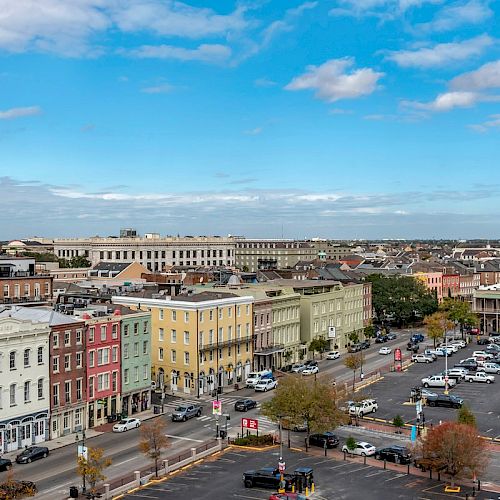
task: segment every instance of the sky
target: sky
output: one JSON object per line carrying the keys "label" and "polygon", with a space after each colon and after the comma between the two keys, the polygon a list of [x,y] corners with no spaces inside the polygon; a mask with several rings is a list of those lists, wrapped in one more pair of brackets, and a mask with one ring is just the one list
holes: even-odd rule
{"label": "sky", "polygon": [[500,238],[500,0],[185,0],[0,0],[0,240],[38,236],[61,237],[117,234],[122,226],[167,235],[241,235],[258,238]]}

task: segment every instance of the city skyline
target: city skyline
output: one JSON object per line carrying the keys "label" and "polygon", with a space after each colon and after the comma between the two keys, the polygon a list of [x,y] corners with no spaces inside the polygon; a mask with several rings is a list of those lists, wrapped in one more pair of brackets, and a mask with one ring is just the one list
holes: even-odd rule
{"label": "city skyline", "polygon": [[133,226],[141,233],[244,235],[248,237],[361,239],[396,238],[499,238],[500,174],[497,165],[500,119],[499,4],[486,0],[342,0],[320,1],[241,1],[83,0],[71,4],[58,0],[7,0],[0,26],[0,166],[0,206],[3,216],[0,240],[34,236],[61,237],[117,234],[120,227]]}

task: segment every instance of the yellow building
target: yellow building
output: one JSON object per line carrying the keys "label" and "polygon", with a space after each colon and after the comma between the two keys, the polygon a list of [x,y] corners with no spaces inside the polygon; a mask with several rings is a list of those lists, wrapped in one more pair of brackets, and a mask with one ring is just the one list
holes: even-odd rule
{"label": "yellow building", "polygon": [[152,374],[157,386],[173,392],[181,392],[196,396],[235,384],[243,382],[252,368],[253,303],[254,298],[250,296],[238,296],[232,293],[212,292],[205,292],[197,294],[176,296],[173,301],[168,297],[160,299],[150,299],[121,296],[113,297],[113,303],[139,308],[151,311],[152,337]]}

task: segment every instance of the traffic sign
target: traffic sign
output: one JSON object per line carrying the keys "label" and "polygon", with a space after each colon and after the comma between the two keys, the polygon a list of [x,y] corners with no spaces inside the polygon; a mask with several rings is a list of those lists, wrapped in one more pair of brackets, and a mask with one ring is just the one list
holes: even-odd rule
{"label": "traffic sign", "polygon": [[417,417],[421,412],[422,414],[422,401],[420,400],[416,402],[416,409]]}
{"label": "traffic sign", "polygon": [[214,400],[212,403],[213,409],[212,411],[213,415],[218,415],[219,417],[222,413],[222,402],[218,400]]}
{"label": "traffic sign", "polygon": [[401,349],[400,348],[396,348],[394,351],[394,360],[397,361],[401,361],[402,357]]}
{"label": "traffic sign", "polygon": [[88,449],[87,447],[82,445],[78,445],[77,450],[77,455],[78,457],[82,457],[86,460],[88,460]]}
{"label": "traffic sign", "polygon": [[251,429],[256,430],[258,430],[258,419],[242,418],[242,427]]}

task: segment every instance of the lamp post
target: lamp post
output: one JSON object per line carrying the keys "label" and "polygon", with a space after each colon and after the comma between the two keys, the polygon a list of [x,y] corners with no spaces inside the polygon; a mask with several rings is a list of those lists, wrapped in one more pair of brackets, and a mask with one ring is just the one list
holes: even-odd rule
{"label": "lamp post", "polygon": [[447,342],[447,338],[446,325],[444,329],[445,350],[445,387],[444,394],[448,396],[448,355]]}
{"label": "lamp post", "polygon": [[[86,436],[84,428],[82,431],[82,441],[81,439],[82,444],[80,446],[79,441],[78,432],[75,437],[75,441],[77,442],[77,456],[79,457],[83,457],[87,462],[87,450],[85,446],[85,440]],[[86,474],[85,472],[82,476],[82,493],[86,493]]]}

